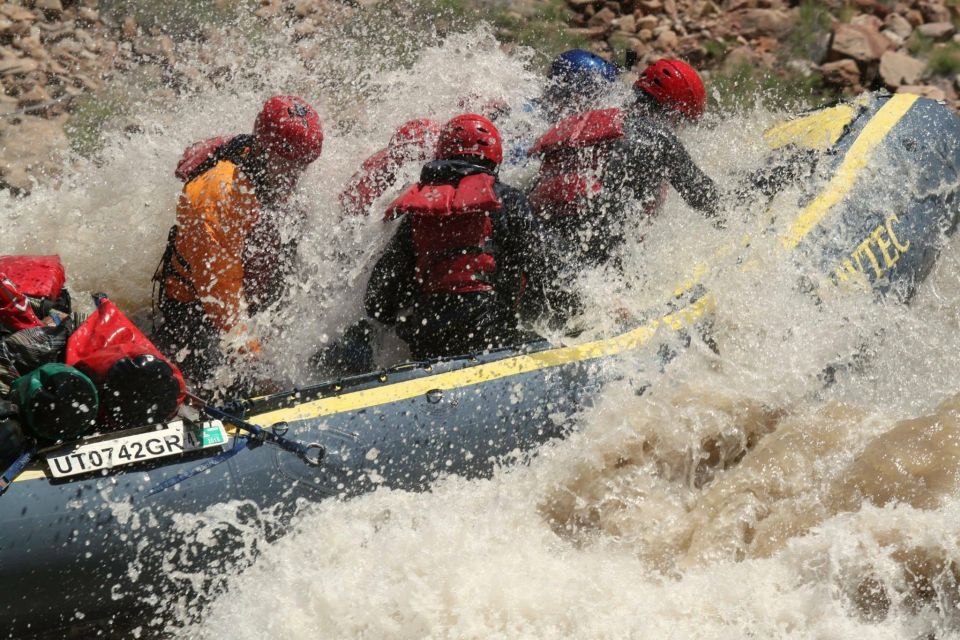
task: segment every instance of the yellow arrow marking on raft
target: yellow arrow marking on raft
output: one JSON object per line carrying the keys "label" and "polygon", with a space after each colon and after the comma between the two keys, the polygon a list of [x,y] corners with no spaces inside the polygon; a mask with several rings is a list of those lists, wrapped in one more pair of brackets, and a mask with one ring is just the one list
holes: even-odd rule
{"label": "yellow arrow marking on raft", "polygon": [[781,240],[785,249],[793,249],[817,226],[835,205],[842,201],[855,185],[858,175],[870,159],[874,150],[920,97],[909,94],[897,94],[892,97],[886,103],[866,125],[848,151],[842,163],[824,191],[794,220],[787,233]]}

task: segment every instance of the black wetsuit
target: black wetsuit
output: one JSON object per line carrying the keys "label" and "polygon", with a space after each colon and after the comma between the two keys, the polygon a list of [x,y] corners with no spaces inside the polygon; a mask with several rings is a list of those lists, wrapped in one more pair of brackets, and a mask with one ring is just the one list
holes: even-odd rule
{"label": "black wetsuit", "polygon": [[[518,328],[520,318],[538,313],[543,303],[542,283],[544,263],[539,222],[531,213],[525,196],[517,190],[496,180],[494,190],[501,207],[490,214],[493,234],[483,247],[483,252],[495,256],[496,268],[489,280],[493,290],[454,294],[436,293],[426,295],[417,279],[417,258],[410,215],[405,213],[391,242],[377,263],[369,280],[365,301],[368,316],[386,324],[397,326],[397,332],[410,346],[413,357],[419,359],[462,354],[514,344],[535,337]],[[422,170],[419,184],[456,185],[465,177],[482,173],[495,175],[489,168],[463,160],[443,160],[429,163]]]}
{"label": "black wetsuit", "polygon": [[[716,218],[720,194],[713,180],[700,170],[676,135],[666,124],[654,119],[626,112],[624,119],[624,136],[599,148],[598,173],[603,177],[600,194],[587,200],[588,204],[576,216],[554,216],[548,226],[558,235],[564,251],[575,268],[609,263],[623,242],[628,228],[638,226],[641,217],[651,215],[659,204],[664,184],[672,186],[690,206],[704,213],[707,217]],[[589,148],[580,153],[595,152]]]}

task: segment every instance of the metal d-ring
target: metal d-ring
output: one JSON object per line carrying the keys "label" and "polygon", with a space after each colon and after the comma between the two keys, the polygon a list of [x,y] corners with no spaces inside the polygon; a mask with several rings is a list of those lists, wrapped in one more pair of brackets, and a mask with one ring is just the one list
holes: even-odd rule
{"label": "metal d-ring", "polygon": [[[326,450],[324,446],[316,441],[305,445],[304,450],[300,457],[307,464],[311,466],[320,466],[326,454]],[[310,450],[316,450],[315,458],[310,455]]]}

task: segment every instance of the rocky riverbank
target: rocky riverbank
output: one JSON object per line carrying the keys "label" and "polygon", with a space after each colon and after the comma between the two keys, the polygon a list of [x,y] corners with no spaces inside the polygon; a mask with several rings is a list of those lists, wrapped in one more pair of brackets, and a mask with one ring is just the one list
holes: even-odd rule
{"label": "rocky riverbank", "polygon": [[[535,46],[547,56],[574,45],[586,46],[621,62],[630,51],[640,65],[665,55],[682,57],[705,71],[720,107],[748,106],[760,94],[777,101],[815,102],[868,89],[914,92],[957,104],[960,87],[960,2],[949,0],[831,0],[827,2],[767,0],[423,0],[436,3],[423,11],[439,10],[438,32],[482,19],[492,23],[503,41]],[[53,180],[63,172],[65,152],[95,153],[102,123],[116,119],[130,93],[147,86],[152,99],[173,98],[226,74],[215,54],[233,38],[243,37],[238,18],[257,25],[253,29],[286,29],[305,63],[317,52],[308,45],[318,31],[346,24],[365,12],[388,11],[412,21],[418,18],[396,0],[193,0],[181,3],[119,2],[108,0],[8,0],[0,5],[0,189],[26,196],[35,184]],[[122,85],[125,93],[118,98],[115,87]]]}
{"label": "rocky riverbank", "polygon": [[590,39],[592,48],[610,57],[627,50],[634,52],[642,63],[667,55],[682,57],[693,64],[721,75],[744,69],[764,73],[791,84],[803,78],[807,87],[849,94],[870,90],[908,91],[957,104],[960,75],[960,3],[949,0],[839,0],[792,2],[784,0],[567,0],[574,14],[570,21],[572,31]]}

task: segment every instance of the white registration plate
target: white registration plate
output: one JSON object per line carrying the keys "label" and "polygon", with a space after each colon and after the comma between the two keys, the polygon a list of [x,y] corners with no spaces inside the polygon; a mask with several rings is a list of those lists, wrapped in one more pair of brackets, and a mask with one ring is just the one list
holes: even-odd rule
{"label": "white registration plate", "polygon": [[222,423],[218,420],[186,425],[183,421],[170,422],[160,429],[62,448],[47,454],[46,459],[52,475],[58,478],[88,473],[223,445],[227,444],[227,435]]}

